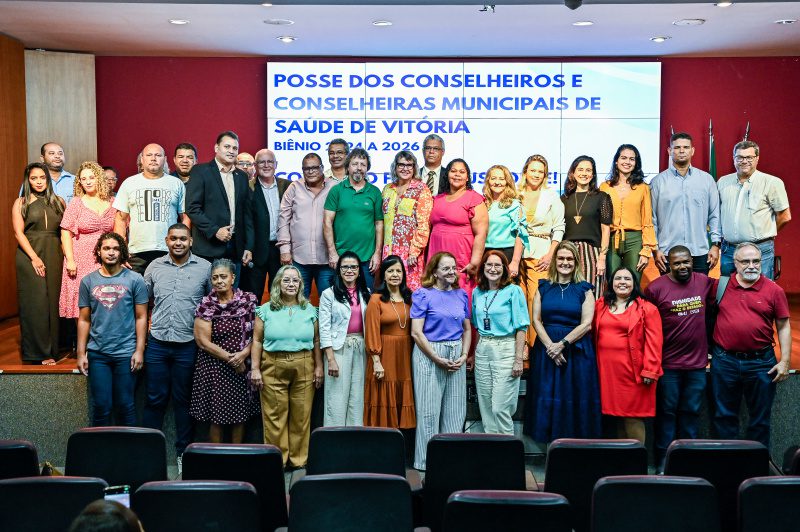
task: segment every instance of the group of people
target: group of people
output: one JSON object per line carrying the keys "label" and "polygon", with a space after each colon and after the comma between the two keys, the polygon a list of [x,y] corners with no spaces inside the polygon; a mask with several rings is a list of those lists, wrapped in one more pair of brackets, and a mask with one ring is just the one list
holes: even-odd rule
{"label": "group of people", "polygon": [[[302,178],[291,182],[275,177],[278,160],[270,149],[240,155],[237,134],[227,130],[216,138],[213,161],[197,164],[196,148],[185,142],[174,149],[175,176],[169,174],[163,147],[149,143],[138,156],[141,172],[123,181],[113,199],[103,166],[83,162],[76,178],[63,171],[64,152],[55,142],[42,146],[42,162],[29,165],[11,216],[19,244],[17,263],[23,359],[52,362],[58,350],[58,318],[77,318],[77,366],[90,377],[94,425],[110,424],[115,405],[119,424],[134,424],[133,387],[136,372],[146,367],[147,399],[142,424],[160,429],[170,395],[175,405],[178,455],[192,439],[192,419],[211,422],[210,439],[242,441],[245,421],[261,412],[265,441],[280,446],[287,466],[305,466],[314,390],[324,388],[324,424],[416,428],[415,467],[424,470],[427,441],[436,433],[463,431],[466,414],[466,369],[473,368],[484,431],[511,434],[523,368],[529,364],[525,432],[543,443],[559,437],[599,437],[602,413],[615,418],[620,436],[644,440],[644,418],[656,416],[656,453],[660,460],[675,434],[695,438],[711,336],[716,429],[720,435],[735,435],[742,392],[748,397],[751,436],[767,444],[774,383],[787,378],[791,344],[785,293],[772,280],[775,235],[791,218],[783,181],[757,170],[759,147],[747,140],[734,146],[735,173],[718,180],[691,165],[692,138],[684,132],[671,136],[671,166],[646,185],[639,150],[629,143],[618,147],[608,179],[599,185],[594,158],[580,155],[570,166],[562,194],[548,186],[548,161],[534,154],[522,166],[518,185],[508,167],[496,165],[487,170],[482,195],[473,189],[473,174],[464,158],[442,165],[445,141],[435,134],[424,138],[422,167],[413,152],[399,151],[389,168],[393,181],[381,191],[366,178],[372,163],[368,152],[337,138],[328,143],[328,171],[316,152],[302,158]],[[652,256],[662,276],[640,291],[641,274]],[[776,362],[771,330],[777,323],[782,361]],[[720,283],[706,276],[722,256]],[[308,303],[313,283],[320,296],[318,309]],[[268,300],[259,306],[268,279]]]}

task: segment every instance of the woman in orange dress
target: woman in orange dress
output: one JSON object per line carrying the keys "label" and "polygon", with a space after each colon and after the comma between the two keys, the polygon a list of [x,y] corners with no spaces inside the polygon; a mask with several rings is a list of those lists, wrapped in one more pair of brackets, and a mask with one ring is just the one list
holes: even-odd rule
{"label": "woman in orange dress", "polygon": [[380,268],[381,285],[371,297],[367,307],[365,319],[365,341],[368,358],[365,374],[364,413],[364,426],[410,429],[416,426],[411,360],[412,341],[410,319],[411,291],[406,284],[406,272],[402,258],[391,254],[382,261]]}
{"label": "woman in orange dress", "polygon": [[634,438],[644,443],[645,436],[644,418],[655,416],[656,402],[656,380],[662,375],[661,358],[663,340],[660,314],[656,307],[642,298],[635,271],[627,266],[620,266],[611,274],[609,286],[603,298],[597,300],[594,314],[593,327],[600,383],[601,408],[602,414],[617,417],[617,435],[622,438]]}

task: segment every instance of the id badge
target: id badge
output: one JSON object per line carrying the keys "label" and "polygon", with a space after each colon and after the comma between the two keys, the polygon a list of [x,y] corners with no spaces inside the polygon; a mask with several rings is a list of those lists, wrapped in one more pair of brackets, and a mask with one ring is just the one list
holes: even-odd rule
{"label": "id badge", "polygon": [[490,318],[487,317],[483,319],[483,326],[484,330],[488,331],[491,330],[491,323]]}

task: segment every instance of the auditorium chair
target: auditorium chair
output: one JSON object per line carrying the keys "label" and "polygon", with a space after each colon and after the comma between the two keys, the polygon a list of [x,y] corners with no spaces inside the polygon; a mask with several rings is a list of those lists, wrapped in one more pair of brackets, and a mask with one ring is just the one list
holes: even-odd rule
{"label": "auditorium chair", "polygon": [[611,476],[600,479],[595,485],[592,501],[592,532],[675,532],[720,532],[716,490],[711,483],[703,479],[690,477],[632,475],[628,476]]}
{"label": "auditorium chair", "polygon": [[373,473],[403,476],[408,480],[413,494],[418,492],[423,488],[418,470],[405,468],[405,439],[398,429],[371,427],[322,427],[314,430],[310,435],[309,454],[306,475],[345,473]]}
{"label": "auditorium chair", "polygon": [[260,502],[261,527],[264,532],[271,532],[278,527],[287,526],[288,520],[282,454],[276,446],[261,444],[229,444],[193,443],[188,446],[183,454],[183,480],[222,480],[247,482],[253,485],[258,495]]}
{"label": "auditorium chair", "polygon": [[494,490],[463,490],[451,494],[446,504],[443,528],[443,532],[483,532],[491,530],[501,530],[505,532],[527,532],[533,530],[537,532],[572,532],[572,527],[569,503],[565,497],[557,494],[540,492]]}
{"label": "auditorium chair", "polygon": [[73,433],[68,439],[65,469],[65,474],[77,476],[90,476],[102,478],[110,485],[130,485],[132,493],[145,482],[167,480],[166,448],[163,432],[153,429],[134,427],[94,427],[81,429]]}
{"label": "auditorium chair", "polygon": [[602,477],[618,475],[647,475],[647,451],[639,441],[632,439],[556,439],[549,445],[546,459],[544,491],[561,494],[569,500],[572,511],[574,528],[578,532],[588,531],[590,522],[592,493],[596,482]]}
{"label": "auditorium chair", "polygon": [[788,469],[784,472],[791,475],[800,475],[800,448],[796,448],[792,454],[791,458],[788,460],[789,465]]}
{"label": "auditorium chair", "polygon": [[143,529],[149,532],[226,532],[230,531],[243,532],[259,532],[261,528],[260,524],[258,496],[254,487],[247,482],[219,481],[160,481],[144,483],[132,496],[132,508],[141,521]]}
{"label": "auditorium chair", "polygon": [[755,477],[770,475],[770,459],[768,449],[759,442],[743,440],[674,440],[668,448],[665,465],[665,474],[670,475],[700,477],[707,480],[717,489],[721,530],[735,530],[736,523],[737,495],[739,486],[744,480]]}
{"label": "auditorium chair", "polygon": [[408,482],[402,476],[364,473],[345,474],[308,475],[296,482],[290,489],[289,532],[348,532],[352,531],[407,532],[414,530],[413,526],[411,492]]}
{"label": "auditorium chair", "polygon": [[22,440],[0,440],[0,480],[14,478],[35,476],[39,475],[38,457],[36,447],[30,441]]}
{"label": "auditorium chair", "polygon": [[452,493],[462,490],[507,490],[526,491],[526,483],[523,441],[513,436],[490,434],[437,434],[428,442],[425,479],[423,491],[423,524],[435,531],[441,530],[447,501]]}
{"label": "auditorium chair", "polygon": [[104,489],[109,485],[100,478],[60,476],[37,476],[30,477],[0,480],[0,530],[10,532],[65,532],[72,522],[90,502],[104,498]]}
{"label": "auditorium chair", "polygon": [[757,477],[746,480],[740,485],[738,492],[738,508],[739,532],[761,532],[765,530],[772,532],[796,532],[800,527],[800,476],[775,476],[773,477]]}

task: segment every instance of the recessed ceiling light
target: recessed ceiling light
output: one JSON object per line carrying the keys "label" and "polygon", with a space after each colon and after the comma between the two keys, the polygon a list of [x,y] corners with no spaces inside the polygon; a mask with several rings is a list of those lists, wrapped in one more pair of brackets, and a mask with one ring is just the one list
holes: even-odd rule
{"label": "recessed ceiling light", "polygon": [[284,43],[290,43],[294,42],[297,38],[293,36],[279,36],[281,37],[277,37],[277,39]]}
{"label": "recessed ceiling light", "polygon": [[373,25],[379,27],[384,27],[391,26],[394,24],[390,21],[386,20],[377,20],[372,22]]}
{"label": "recessed ceiling light", "polygon": [[734,2],[727,1],[724,1],[713,4],[717,7],[723,8],[728,7],[730,7],[733,3]]}
{"label": "recessed ceiling light", "polygon": [[271,3],[262,3],[261,5],[264,7],[271,7],[274,5]]}
{"label": "recessed ceiling light", "polygon": [[171,24],[178,25],[185,25],[190,23],[190,21],[185,19],[169,19],[169,23]]}
{"label": "recessed ceiling light", "polygon": [[265,23],[271,25],[283,26],[286,25],[293,25],[294,21],[293,20],[285,19],[280,19],[277,18],[273,19],[267,19],[263,21]]}
{"label": "recessed ceiling light", "polygon": [[798,21],[796,20],[798,19],[782,19],[774,21],[777,24],[785,25],[789,24],[792,24]]}
{"label": "recessed ceiling light", "polygon": [[672,38],[669,36],[657,36],[655,37],[651,37],[650,40],[657,43],[662,43]]}
{"label": "recessed ceiling light", "polygon": [[577,21],[572,23],[573,26],[590,26],[594,24],[592,21]]}
{"label": "recessed ceiling light", "polygon": [[701,25],[705,23],[705,19],[701,19],[697,18],[698,19],[682,19],[674,21],[672,24],[676,26],[697,26]]}

